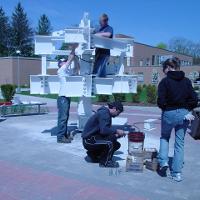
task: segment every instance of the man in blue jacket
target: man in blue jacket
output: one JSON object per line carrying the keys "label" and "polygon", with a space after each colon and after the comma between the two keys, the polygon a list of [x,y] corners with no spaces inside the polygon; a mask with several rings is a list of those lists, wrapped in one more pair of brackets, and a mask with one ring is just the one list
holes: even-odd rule
{"label": "man in blue jacket", "polygon": [[123,105],[119,102],[113,102],[108,104],[108,107],[103,106],[97,110],[97,111],[94,115],[90,117],[85,126],[82,135],[84,148],[87,150],[87,154],[91,159],[94,162],[99,162],[99,166],[102,167],[116,167],[116,164],[112,159],[114,152],[119,149],[121,145],[120,144],[117,140],[119,138],[125,136],[125,134],[123,130],[115,129],[112,125],[112,117],[116,117],[117,116],[122,112],[123,112]]}

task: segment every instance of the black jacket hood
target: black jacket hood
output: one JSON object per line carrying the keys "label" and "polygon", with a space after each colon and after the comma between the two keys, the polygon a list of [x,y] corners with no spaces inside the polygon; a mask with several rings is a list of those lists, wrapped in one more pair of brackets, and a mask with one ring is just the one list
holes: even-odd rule
{"label": "black jacket hood", "polygon": [[105,106],[103,106],[97,109],[98,113],[100,111],[101,112],[108,113],[110,117],[111,115],[109,109]]}
{"label": "black jacket hood", "polygon": [[185,77],[185,73],[182,71],[170,71],[167,73],[167,77],[177,81],[180,81],[184,79]]}

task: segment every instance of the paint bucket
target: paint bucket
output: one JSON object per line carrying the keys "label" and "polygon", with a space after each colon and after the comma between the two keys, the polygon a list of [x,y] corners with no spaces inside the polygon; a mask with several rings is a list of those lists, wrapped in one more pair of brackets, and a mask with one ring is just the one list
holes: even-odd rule
{"label": "paint bucket", "polygon": [[136,132],[135,131],[133,132],[129,132],[128,137],[128,153],[131,155],[135,153],[135,152],[139,152],[143,151],[144,142],[145,136],[143,132],[138,132],[140,131]]}

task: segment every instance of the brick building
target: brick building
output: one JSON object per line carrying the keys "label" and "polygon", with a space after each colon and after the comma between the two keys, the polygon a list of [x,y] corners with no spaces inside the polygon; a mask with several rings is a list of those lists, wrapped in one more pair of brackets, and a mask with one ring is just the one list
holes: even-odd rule
{"label": "brick building", "polygon": [[[126,73],[131,73],[138,74],[139,78],[139,83],[143,84],[156,83],[162,78],[163,74],[160,66],[162,61],[163,60],[169,57],[176,56],[181,60],[182,68],[186,73],[192,80],[197,75],[200,70],[200,66],[192,66],[192,57],[185,55],[162,49],[148,45],[137,42],[134,42],[134,50],[132,58],[125,58],[125,69]],[[0,60],[0,85],[5,83],[18,84],[18,78],[20,85],[29,85],[30,75],[34,75],[41,74],[41,58],[36,58],[18,57],[1,57]],[[116,34],[115,37],[121,40],[128,40],[133,42],[134,38],[132,37],[121,34]],[[48,69],[47,72],[49,74],[56,74],[56,69]]]}

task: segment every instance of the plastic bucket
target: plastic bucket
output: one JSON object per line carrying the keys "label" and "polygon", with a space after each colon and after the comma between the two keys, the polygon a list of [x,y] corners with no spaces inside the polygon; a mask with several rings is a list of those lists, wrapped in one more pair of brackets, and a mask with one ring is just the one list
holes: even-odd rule
{"label": "plastic bucket", "polygon": [[142,151],[143,149],[145,136],[143,132],[130,132],[128,135],[128,151],[130,155],[134,154],[134,152]]}

